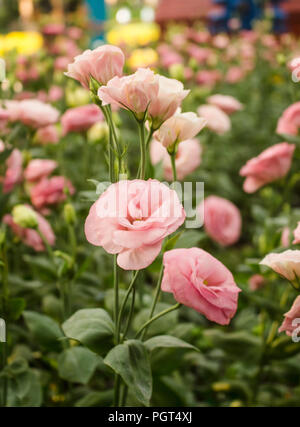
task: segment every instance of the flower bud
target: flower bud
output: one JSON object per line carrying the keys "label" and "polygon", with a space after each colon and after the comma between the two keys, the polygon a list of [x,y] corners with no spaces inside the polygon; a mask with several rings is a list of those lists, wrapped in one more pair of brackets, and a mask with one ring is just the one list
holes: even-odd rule
{"label": "flower bud", "polygon": [[68,203],[64,205],[64,216],[66,223],[71,225],[76,223],[76,213],[74,208],[72,204]]}
{"label": "flower bud", "polygon": [[36,213],[29,207],[25,205],[17,205],[13,208],[12,213],[13,221],[18,225],[24,228],[31,228],[33,229],[38,227],[38,219]]}

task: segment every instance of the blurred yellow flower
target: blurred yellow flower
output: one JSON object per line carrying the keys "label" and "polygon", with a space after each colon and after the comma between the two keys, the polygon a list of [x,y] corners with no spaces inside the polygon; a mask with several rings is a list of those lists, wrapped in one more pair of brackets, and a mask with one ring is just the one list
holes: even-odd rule
{"label": "blurred yellow flower", "polygon": [[155,66],[158,60],[158,55],[156,51],[154,49],[150,48],[145,48],[143,49],[135,49],[132,53],[128,60],[128,66],[131,68],[136,69],[140,67],[148,67]]}
{"label": "blurred yellow flower", "polygon": [[0,56],[10,51],[15,50],[20,54],[26,55],[30,55],[36,52],[42,48],[43,44],[43,40],[42,36],[37,32],[30,31],[26,32],[11,32],[6,35],[0,37]]}
{"label": "blurred yellow flower", "polygon": [[160,37],[160,29],[158,25],[154,23],[146,23],[139,22],[123,25],[118,25],[114,27],[108,32],[107,36],[107,40],[110,44],[119,45],[123,44],[128,45],[132,47],[137,46],[144,46],[152,42],[158,41]]}

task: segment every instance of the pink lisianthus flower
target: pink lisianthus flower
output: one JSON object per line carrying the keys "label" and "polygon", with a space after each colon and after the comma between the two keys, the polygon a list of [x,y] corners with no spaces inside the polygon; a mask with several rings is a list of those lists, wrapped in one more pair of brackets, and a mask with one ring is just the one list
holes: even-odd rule
{"label": "pink lisianthus flower", "polygon": [[103,121],[103,114],[98,106],[94,104],[91,104],[82,106],[68,109],[63,115],[61,119],[62,129],[63,136],[71,132],[82,132],[87,130],[95,124],[95,123]]}
{"label": "pink lisianthus flower", "polygon": [[290,310],[286,313],[284,315],[285,318],[282,324],[278,330],[280,332],[286,332],[287,336],[292,336],[293,333],[296,328],[299,327],[300,321],[299,322],[300,316],[300,296],[298,296],[295,300]]}
{"label": "pink lisianthus flower", "polygon": [[295,136],[297,135],[300,127],[300,102],[296,102],[287,108],[283,113],[278,122],[276,132],[279,134],[285,134]]}
{"label": "pink lisianthus flower", "polygon": [[69,180],[62,176],[55,176],[50,178],[44,178],[39,182],[31,188],[30,195],[32,204],[36,209],[41,210],[49,206],[58,204],[66,199],[66,190],[72,195],[75,191],[74,187]]}
{"label": "pink lisianthus flower", "polygon": [[210,96],[207,100],[208,103],[215,106],[219,108],[227,114],[229,115],[235,112],[239,111],[243,109],[243,105],[235,98],[231,96],[228,96],[219,94],[215,94],[215,95]]}
{"label": "pink lisianthus flower", "polygon": [[38,128],[54,124],[58,121],[59,115],[59,111],[50,105],[35,99],[28,99],[20,102],[18,106],[18,120],[25,124],[34,128]]}
{"label": "pink lisianthus flower", "polygon": [[231,130],[231,121],[228,115],[223,111],[219,108],[213,105],[202,105],[197,109],[198,114],[204,118],[207,122],[207,127],[212,131],[220,135],[223,135]]}
{"label": "pink lisianthus flower", "polygon": [[161,288],[165,292],[172,293],[175,299],[180,303],[192,308],[203,315],[209,320],[222,325],[227,325],[235,314],[237,309],[239,288],[238,288],[230,271],[218,260],[204,250],[197,248],[192,248],[188,249],[176,249],[169,251],[164,254],[163,262],[165,268]]}
{"label": "pink lisianthus flower", "polygon": [[23,161],[22,154],[18,149],[14,149],[6,161],[6,172],[4,178],[2,179],[3,183],[3,192],[8,193],[12,191],[16,184],[20,183],[22,180],[22,172],[23,174],[22,165]]}
{"label": "pink lisianthus flower", "polygon": [[24,171],[24,177],[27,181],[31,182],[35,182],[40,180],[50,175],[57,167],[58,166],[56,161],[45,159],[34,159],[29,162],[29,163]]}
{"label": "pink lisianthus flower", "polygon": [[266,256],[260,263],[262,265],[268,266],[268,267],[288,280],[288,281],[293,282],[295,279],[300,277],[300,250],[287,250],[281,253],[271,253]]}
{"label": "pink lisianthus flower", "polygon": [[41,144],[57,144],[59,141],[59,135],[58,131],[56,127],[52,125],[50,125],[38,129],[35,135],[36,141]]}
{"label": "pink lisianthus flower", "polygon": [[92,206],[85,224],[85,234],[88,241],[95,246],[102,246],[108,253],[118,254],[117,262],[120,267],[126,270],[138,270],[143,269],[150,265],[158,255],[161,249],[164,238],[172,233],[184,223],[185,213],[176,193],[165,185],[156,180],[136,180],[130,181],[124,180],[111,185],[107,189]]}
{"label": "pink lisianthus flower", "polygon": [[243,188],[246,193],[253,193],[263,186],[267,184],[283,177],[287,174],[290,169],[293,155],[295,149],[295,145],[284,142],[270,147],[262,152],[259,156],[252,159],[247,162],[246,165],[241,168],[240,173],[241,176],[246,177]]}

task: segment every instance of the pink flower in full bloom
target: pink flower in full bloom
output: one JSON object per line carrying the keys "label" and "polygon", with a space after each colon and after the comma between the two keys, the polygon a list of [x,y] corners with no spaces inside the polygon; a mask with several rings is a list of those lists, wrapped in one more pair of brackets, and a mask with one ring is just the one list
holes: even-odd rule
{"label": "pink flower in full bloom", "polygon": [[197,109],[198,114],[206,119],[207,123],[207,127],[212,131],[220,135],[223,135],[231,130],[231,122],[229,116],[223,111],[219,108],[213,105],[202,105]]}
{"label": "pink flower in full bloom", "polygon": [[63,136],[71,132],[82,132],[87,130],[91,127],[98,122],[103,121],[103,114],[98,106],[94,104],[91,104],[82,106],[68,109],[63,115],[61,119],[62,128]]}
{"label": "pink flower in full bloom", "polygon": [[60,203],[66,199],[66,195],[65,191],[68,190],[71,195],[74,194],[75,191],[73,186],[69,180],[62,176],[56,176],[49,178],[44,178],[39,182],[33,186],[30,192],[31,201],[34,207],[39,210],[46,208],[50,205],[54,205]]}
{"label": "pink flower in full bloom", "polygon": [[20,102],[18,106],[18,119],[26,125],[30,126],[34,128],[38,128],[54,124],[58,121],[59,115],[59,111],[50,105],[35,99],[28,99]]}
{"label": "pink flower in full bloom", "polygon": [[122,74],[125,61],[125,57],[121,49],[115,46],[108,45],[104,45],[92,50],[87,50],[75,57],[73,63],[69,64],[67,73],[65,73],[67,76],[79,81],[85,89],[89,89],[90,81],[90,77],[92,77],[102,85],[106,85],[110,80],[116,76],[120,77]]}
{"label": "pink flower in full bloom", "polygon": [[281,253],[271,253],[266,256],[259,264],[267,266],[285,278],[289,281],[295,281],[296,277],[300,277],[300,250],[287,250]]}
{"label": "pink flower in full bloom", "polygon": [[142,118],[152,101],[157,98],[159,91],[159,77],[154,72],[147,68],[139,68],[134,74],[122,77],[115,77],[108,82],[107,85],[99,88],[98,95],[103,104],[104,105],[111,104],[115,104],[122,108],[132,111],[138,118]]}
{"label": "pink flower in full bloom", "polygon": [[[177,179],[182,180],[188,175],[198,168],[201,162],[202,147],[197,139],[191,139],[189,140],[183,141],[179,144],[175,162],[177,174]],[[172,167],[170,157],[165,147],[155,139],[151,143],[150,148],[150,152],[151,160],[153,165],[158,164],[161,160],[163,163],[164,177],[170,182],[173,178]]]}
{"label": "pink flower in full bloom", "polygon": [[278,122],[276,131],[278,134],[297,135],[300,127],[300,102],[296,102],[287,108],[283,113]]}
{"label": "pink flower in full bloom", "polygon": [[246,177],[243,188],[246,193],[253,193],[263,186],[267,184],[283,177],[287,174],[291,166],[292,158],[295,149],[295,145],[284,142],[270,147],[262,152],[259,156],[252,159],[247,162],[246,165],[241,168],[240,173],[241,176]]}
{"label": "pink flower in full bloom", "polygon": [[[205,230],[210,237],[221,245],[223,246],[227,246],[235,244],[239,240],[241,233],[242,221],[240,211],[233,203],[226,199],[215,196],[209,196],[198,206],[199,213],[204,212],[204,224]],[[204,210],[203,207],[203,202],[204,204]]]}
{"label": "pink flower in full bloom", "polygon": [[31,182],[35,182],[50,175],[57,167],[57,162],[53,161],[54,160],[42,159],[34,159],[29,162],[29,163],[24,171],[24,177],[27,181]]}
{"label": "pink flower in full bloom", "polygon": [[290,310],[286,313],[284,315],[285,318],[282,324],[278,330],[279,332],[283,332],[285,331],[288,336],[292,336],[292,335],[294,331],[299,325],[299,321],[295,321],[295,319],[299,319],[300,317],[300,296],[298,296],[295,300]]}
{"label": "pink flower in full bloom", "polygon": [[[22,227],[14,222],[12,215],[4,215],[3,222],[10,226],[12,230],[20,239],[26,246],[32,247],[35,251],[40,252],[45,250],[45,247],[41,237],[36,230]],[[37,218],[39,231],[41,232],[47,241],[50,246],[54,246],[55,242],[55,235],[51,227],[51,226],[45,218],[37,212],[35,212]]]}
{"label": "pink flower in full bloom", "polygon": [[111,185],[107,189],[92,206],[85,224],[85,234],[88,241],[95,246],[102,246],[108,253],[118,254],[117,261],[119,266],[126,270],[140,270],[150,265],[158,255],[161,249],[164,238],[172,233],[181,226],[185,219],[185,213],[176,192],[165,185],[156,180],[136,180],[130,181],[124,180]]}
{"label": "pink flower in full bloom", "polygon": [[235,98],[231,96],[228,96],[219,94],[215,94],[215,95],[210,96],[207,100],[208,103],[215,106],[219,108],[227,114],[231,114],[235,112],[239,111],[243,109],[243,105]]}
{"label": "pink flower in full bloom", "polygon": [[227,325],[235,314],[237,309],[239,288],[238,288],[230,271],[218,260],[204,250],[197,248],[192,248],[188,249],[176,249],[169,251],[164,254],[163,262],[165,268],[161,288],[165,292],[172,293],[175,299],[179,302],[193,309],[202,314],[209,320],[222,325]]}

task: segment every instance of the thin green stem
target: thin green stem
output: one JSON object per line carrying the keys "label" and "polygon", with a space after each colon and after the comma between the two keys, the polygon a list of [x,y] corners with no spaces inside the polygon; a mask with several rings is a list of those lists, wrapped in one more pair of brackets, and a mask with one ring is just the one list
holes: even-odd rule
{"label": "thin green stem", "polygon": [[140,160],[140,179],[145,179],[146,165],[146,148],[145,141],[144,126],[144,122],[138,122],[139,128],[140,148],[141,159]]}
{"label": "thin green stem", "polygon": [[163,311],[159,313],[155,316],[142,325],[140,329],[137,332],[135,338],[137,339],[143,331],[146,328],[151,324],[158,319],[171,312],[179,308],[181,305],[182,304],[178,303],[173,306],[169,308],[168,308]]}
{"label": "thin green stem", "polygon": [[120,393],[121,379],[120,375],[116,374],[115,373],[114,388],[114,407],[119,407]]}
{"label": "thin green stem", "polygon": [[119,343],[120,337],[121,322],[122,320],[124,310],[130,294],[134,286],[140,270],[136,270],[134,274],[130,284],[128,288],[125,296],[122,302],[120,309],[117,323],[116,332],[118,339],[117,343]]}
{"label": "thin green stem", "polygon": [[122,342],[125,339],[131,324],[132,319],[134,311],[135,300],[135,296],[136,292],[135,293],[135,288],[133,285],[132,292],[132,298],[129,315],[128,314],[127,322],[123,333]]}
{"label": "thin green stem", "polygon": [[[160,294],[161,290],[161,286],[163,275],[164,267],[162,262],[158,281],[156,286],[154,299],[153,300],[149,316],[148,320],[150,320],[153,316]],[[141,340],[143,340],[147,332],[147,328],[146,326],[141,335]]]}
{"label": "thin green stem", "polygon": [[117,259],[116,253],[113,257],[113,271],[114,291],[114,311],[115,331],[115,341],[117,345],[119,342],[119,332],[117,326],[118,322],[119,304],[119,287]]}
{"label": "thin green stem", "polygon": [[174,182],[177,181],[176,163],[176,154],[175,152],[171,154],[170,153],[171,163],[172,165],[173,179]]}

